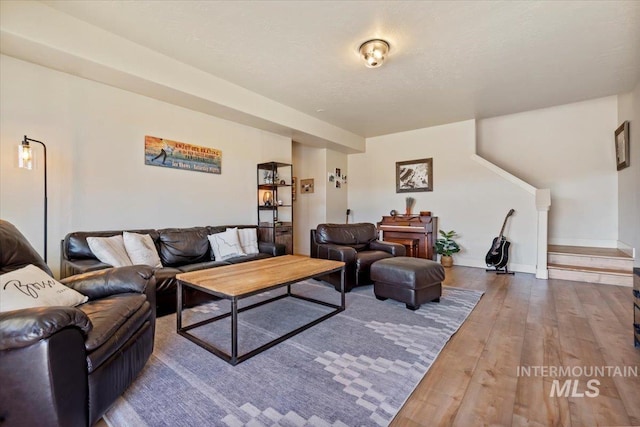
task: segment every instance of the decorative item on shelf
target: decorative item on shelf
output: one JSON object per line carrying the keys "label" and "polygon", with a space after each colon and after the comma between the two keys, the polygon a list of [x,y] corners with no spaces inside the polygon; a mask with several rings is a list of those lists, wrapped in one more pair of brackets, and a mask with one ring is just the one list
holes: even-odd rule
{"label": "decorative item on shelf", "polygon": [[273,202],[273,195],[271,191],[265,191],[263,195],[263,200],[264,206],[272,206]]}
{"label": "decorative item on shelf", "polygon": [[19,152],[18,167],[30,170],[33,168],[33,157],[32,148],[29,143],[32,142],[38,143],[42,145],[44,152],[43,160],[44,178],[44,242],[43,240],[44,246],[43,258],[46,264],[47,261],[47,243],[48,229],[47,225],[48,221],[48,213],[47,208],[48,204],[47,197],[47,159],[46,146],[43,142],[29,138],[24,134],[24,139],[18,148]]}
{"label": "decorative item on shelf", "polygon": [[415,203],[415,198],[411,197],[406,197],[405,202],[406,200],[406,209],[405,214],[407,215],[411,215],[412,210]]}
{"label": "decorative item on shelf", "polygon": [[269,171],[265,170],[263,173],[263,180],[265,184],[272,184],[273,180],[272,179],[272,175],[271,171]]}
{"label": "decorative item on shelf", "polygon": [[282,200],[278,200],[277,202],[278,206],[282,206],[283,205],[283,201]]}
{"label": "decorative item on shelf", "polygon": [[392,209],[390,212],[390,216],[394,217],[399,213],[394,209]]}
{"label": "decorative item on shelf", "polygon": [[446,232],[440,229],[439,234],[443,237],[437,239],[435,245],[437,253],[441,255],[441,263],[444,267],[448,268],[453,265],[453,261],[452,254],[460,252],[460,246],[452,239],[458,234],[453,230]]}
{"label": "decorative item on shelf", "polygon": [[286,185],[286,181],[283,179],[281,180],[280,181],[280,185]]}

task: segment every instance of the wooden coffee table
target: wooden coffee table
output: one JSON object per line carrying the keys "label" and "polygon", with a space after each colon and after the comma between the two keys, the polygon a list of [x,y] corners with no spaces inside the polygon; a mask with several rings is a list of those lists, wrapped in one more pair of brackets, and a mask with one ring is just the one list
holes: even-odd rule
{"label": "wooden coffee table", "polygon": [[[337,314],[345,309],[345,296],[344,287],[345,271],[343,262],[305,257],[296,255],[287,255],[265,259],[175,275],[177,279],[177,333],[197,344],[233,365],[237,364]],[[237,325],[239,313],[286,297],[297,298],[330,307],[334,310],[280,337],[242,355],[238,355],[238,330]],[[231,300],[231,311],[227,313],[186,326],[182,326],[183,294],[185,286],[224,299]],[[341,304],[337,305],[291,293],[291,285],[300,281],[341,270]],[[230,316],[231,316],[231,354],[193,335],[188,331]],[[287,287],[287,293],[238,309],[238,303],[240,299],[285,286]]]}

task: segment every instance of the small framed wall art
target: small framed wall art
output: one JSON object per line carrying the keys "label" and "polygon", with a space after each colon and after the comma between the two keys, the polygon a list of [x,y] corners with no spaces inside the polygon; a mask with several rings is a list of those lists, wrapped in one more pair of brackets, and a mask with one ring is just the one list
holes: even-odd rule
{"label": "small framed wall art", "polygon": [[617,169],[618,171],[627,167],[630,166],[630,160],[629,121],[625,121],[619,126],[615,132],[615,148]]}
{"label": "small framed wall art", "polygon": [[301,192],[302,193],[314,193],[314,179],[312,178],[310,179],[304,179],[300,180]]}

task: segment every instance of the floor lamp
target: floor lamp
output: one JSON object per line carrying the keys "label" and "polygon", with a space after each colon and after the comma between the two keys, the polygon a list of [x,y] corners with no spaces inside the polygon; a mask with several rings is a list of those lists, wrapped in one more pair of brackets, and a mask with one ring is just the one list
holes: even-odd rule
{"label": "floor lamp", "polygon": [[47,238],[48,234],[47,229],[47,221],[48,217],[47,208],[47,167],[46,146],[43,142],[29,138],[25,135],[23,140],[19,147],[19,156],[18,165],[19,167],[31,170],[33,167],[33,156],[32,149],[30,142],[38,143],[42,145],[44,149],[44,261],[47,262]]}

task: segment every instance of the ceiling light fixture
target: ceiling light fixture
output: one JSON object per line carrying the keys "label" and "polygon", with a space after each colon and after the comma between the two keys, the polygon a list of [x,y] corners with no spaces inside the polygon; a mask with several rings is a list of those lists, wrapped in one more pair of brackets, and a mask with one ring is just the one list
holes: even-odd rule
{"label": "ceiling light fixture", "polygon": [[373,39],[365,42],[360,46],[359,51],[362,58],[365,62],[365,65],[369,68],[375,68],[379,67],[383,64],[390,49],[389,43],[381,39]]}

